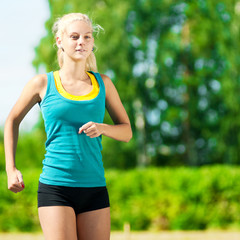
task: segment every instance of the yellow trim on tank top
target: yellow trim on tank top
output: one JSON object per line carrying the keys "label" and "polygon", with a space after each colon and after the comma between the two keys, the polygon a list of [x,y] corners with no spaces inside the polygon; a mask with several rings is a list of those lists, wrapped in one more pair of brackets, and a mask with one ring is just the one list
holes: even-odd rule
{"label": "yellow trim on tank top", "polygon": [[99,85],[95,77],[92,73],[86,72],[90,78],[93,87],[91,92],[85,95],[81,96],[79,96],[73,95],[67,92],[62,85],[59,74],[59,71],[54,71],[56,72],[53,72],[55,84],[58,92],[64,97],[68,99],[77,101],[88,100],[94,99],[98,94],[99,92]]}

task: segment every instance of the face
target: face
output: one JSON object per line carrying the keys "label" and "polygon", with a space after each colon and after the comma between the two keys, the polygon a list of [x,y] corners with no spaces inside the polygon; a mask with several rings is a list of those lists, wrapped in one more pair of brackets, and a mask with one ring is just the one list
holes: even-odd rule
{"label": "face", "polygon": [[92,35],[92,28],[86,22],[77,20],[78,21],[74,21],[67,26],[64,33],[63,34],[62,39],[58,38],[57,39],[57,43],[59,47],[59,45],[64,49],[64,53],[74,60],[86,60],[87,58],[91,53],[93,48],[94,40],[93,36]]}

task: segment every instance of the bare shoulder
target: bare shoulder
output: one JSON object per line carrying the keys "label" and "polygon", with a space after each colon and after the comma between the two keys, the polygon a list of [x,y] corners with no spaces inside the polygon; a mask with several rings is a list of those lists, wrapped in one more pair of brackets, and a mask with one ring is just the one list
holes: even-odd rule
{"label": "bare shoulder", "polygon": [[113,82],[111,80],[107,75],[104,74],[100,74],[102,78],[105,85]]}
{"label": "bare shoulder", "polygon": [[115,86],[111,79],[110,80],[110,76],[109,78],[108,76],[104,74],[100,74],[104,83],[104,84],[107,92],[107,89],[115,88]]}
{"label": "bare shoulder", "polygon": [[47,85],[47,74],[39,74],[35,76],[30,80],[30,81],[34,87],[36,87],[38,89],[42,89],[46,87]]}
{"label": "bare shoulder", "polygon": [[110,95],[115,93],[116,89],[115,86],[112,81],[108,76],[104,74],[100,74],[103,80],[105,87],[106,94],[106,98],[108,98],[109,94],[110,94]]}
{"label": "bare shoulder", "polygon": [[46,92],[47,87],[47,83],[48,79],[47,78],[47,74],[39,74],[35,76],[29,81],[30,89],[32,89],[32,92],[38,95],[40,98],[39,100],[43,99],[44,96]]}

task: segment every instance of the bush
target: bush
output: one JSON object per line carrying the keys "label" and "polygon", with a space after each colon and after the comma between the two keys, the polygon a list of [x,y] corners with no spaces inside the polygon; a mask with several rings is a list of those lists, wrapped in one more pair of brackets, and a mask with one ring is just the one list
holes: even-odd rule
{"label": "bush", "polygon": [[115,172],[117,173],[109,172],[110,176],[107,182],[111,181],[108,191],[112,191],[112,199],[113,203],[112,210],[112,218],[113,226],[121,227],[124,221],[129,222],[134,230],[145,230],[149,229],[162,230],[186,230],[216,228],[229,228],[234,225],[239,226],[239,214],[240,207],[238,206],[240,185],[239,182],[239,168],[216,166],[214,167],[190,168],[183,167],[179,168],[166,168],[158,169],[154,168],[143,170],[135,170],[128,172]]}
{"label": "bush", "polygon": [[[191,168],[184,167],[178,168],[159,168],[137,169],[127,171],[113,170],[107,170],[106,175],[110,198],[111,206],[111,210],[112,230],[121,230],[125,222],[130,223],[132,230],[191,230],[214,229],[227,229],[231,228],[240,229],[240,208],[239,204],[240,196],[240,168],[227,166],[211,166],[213,167]],[[26,187],[22,193],[14,194],[7,190],[6,181],[0,188],[1,193],[0,204],[0,231],[35,231],[40,229],[37,213],[37,188],[40,169],[23,171],[24,179]],[[5,172],[0,174],[1,179],[6,178]]]}
{"label": "bush", "polygon": [[3,183],[0,187],[1,196],[0,199],[0,231],[24,231],[22,232],[29,231],[36,231],[40,230],[40,227],[38,219],[37,206],[37,197],[38,177],[41,170],[36,169],[32,170],[22,171],[25,185],[25,190],[17,194],[13,193],[7,189],[7,178],[5,172],[0,172],[0,179],[4,180]]}

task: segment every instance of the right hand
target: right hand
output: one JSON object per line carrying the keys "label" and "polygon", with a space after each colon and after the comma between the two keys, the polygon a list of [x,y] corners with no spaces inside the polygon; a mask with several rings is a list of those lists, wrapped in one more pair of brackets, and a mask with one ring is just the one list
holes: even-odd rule
{"label": "right hand", "polygon": [[21,192],[24,188],[25,187],[24,184],[22,175],[20,171],[16,169],[15,170],[9,171],[7,172],[8,180],[8,189],[13,192],[16,193]]}

